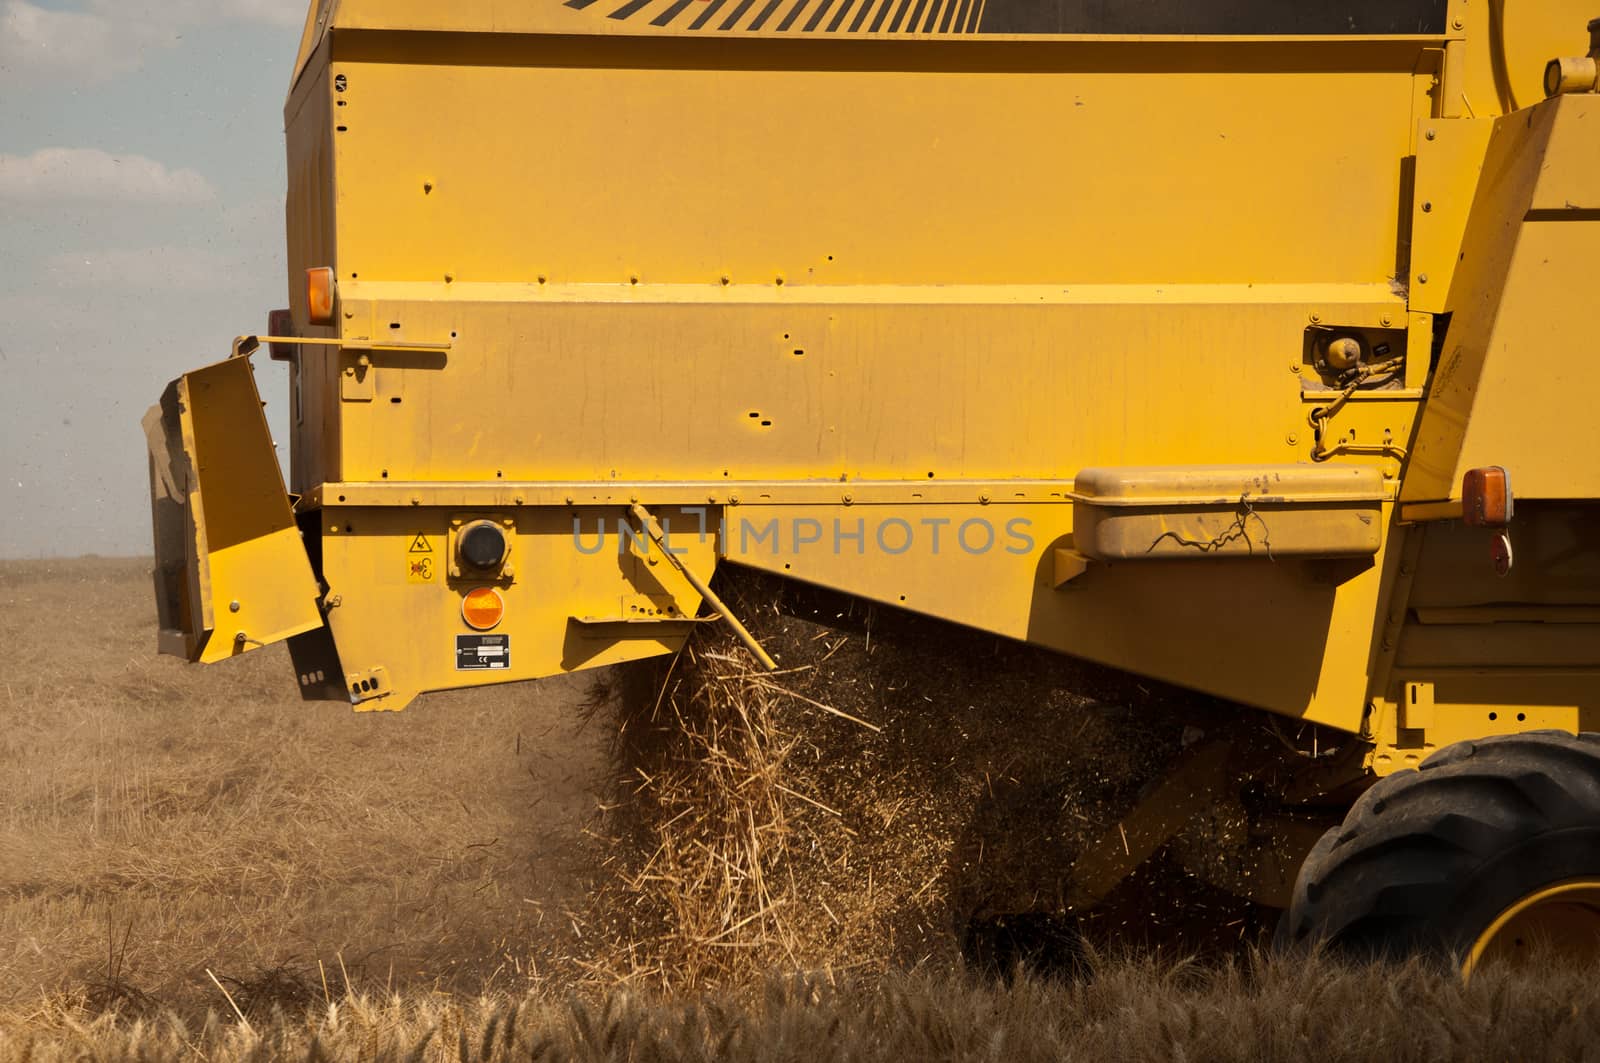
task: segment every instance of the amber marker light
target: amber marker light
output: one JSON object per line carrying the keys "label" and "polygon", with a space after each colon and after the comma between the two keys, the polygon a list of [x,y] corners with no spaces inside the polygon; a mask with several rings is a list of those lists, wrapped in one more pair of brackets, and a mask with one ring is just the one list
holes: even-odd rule
{"label": "amber marker light", "polygon": [[498,625],[503,618],[505,610],[504,600],[499,591],[491,587],[480,587],[472,590],[465,595],[462,604],[462,616],[465,623],[474,630],[483,631],[492,629]]}
{"label": "amber marker light", "polygon": [[307,269],[308,320],[313,325],[330,325],[334,324],[335,282],[334,270],[330,267],[316,267]]}
{"label": "amber marker light", "polygon": [[1463,477],[1463,520],[1466,525],[1491,528],[1504,528],[1512,522],[1514,510],[1514,500],[1507,471],[1503,467],[1493,466],[1468,470]]}

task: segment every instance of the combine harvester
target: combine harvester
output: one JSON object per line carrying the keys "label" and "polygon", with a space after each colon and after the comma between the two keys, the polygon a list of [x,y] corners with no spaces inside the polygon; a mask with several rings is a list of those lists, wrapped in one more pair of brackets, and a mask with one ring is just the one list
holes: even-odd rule
{"label": "combine harvester", "polygon": [[[287,639],[304,696],[396,711],[427,691],[534,679],[677,652],[697,624],[721,620],[772,662],[708,584],[721,565],[761,570],[1180,685],[1277,718],[1288,752],[1211,736],[1188,747],[1165,780],[1071,868],[1080,900],[1102,896],[1196,813],[1243,821],[1202,874],[1287,912],[1279,938],[1453,956],[1466,968],[1544,936],[1588,956],[1600,945],[1600,739],[1581,733],[1600,726],[1600,362],[1593,354],[1600,213],[1600,22],[1584,57],[1583,4],[1510,0],[1145,0],[323,0],[310,12],[286,110],[291,309],[170,387],[145,423],[151,447],[162,651],[212,663]],[[290,369],[291,487],[285,491],[251,368],[261,344]]]}

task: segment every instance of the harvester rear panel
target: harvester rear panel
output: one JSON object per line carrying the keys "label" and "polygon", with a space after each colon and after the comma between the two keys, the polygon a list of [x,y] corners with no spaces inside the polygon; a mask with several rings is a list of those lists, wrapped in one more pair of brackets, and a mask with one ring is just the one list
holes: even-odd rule
{"label": "harvester rear panel", "polygon": [[1384,776],[1458,739],[1600,723],[1600,556],[1592,530],[1599,495],[1591,275],[1600,206],[1600,100],[1577,58],[1540,103],[1543,61],[1580,51],[1583,11],[1564,3],[1512,14],[1459,0],[1312,4],[1044,4],[1021,0],[527,1],[324,0],[311,13],[287,109],[292,334],[275,342],[291,369],[291,494],[319,594],[268,632],[250,619],[279,576],[261,566],[212,577],[204,610],[183,609],[184,579],[206,556],[203,513],[183,550],[163,546],[167,615],[191,637],[244,652],[289,632],[304,691],[392,710],[433,689],[534,678],[667,653],[727,608],[703,591],[719,563],[754,567],[1133,671],[1361,738],[1359,771]]}

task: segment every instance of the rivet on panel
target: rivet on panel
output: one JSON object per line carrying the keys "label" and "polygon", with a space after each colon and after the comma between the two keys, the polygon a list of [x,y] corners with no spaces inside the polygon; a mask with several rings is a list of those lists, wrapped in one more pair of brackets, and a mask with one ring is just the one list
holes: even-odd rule
{"label": "rivet on panel", "polygon": [[1309,314],[1309,319],[1312,324],[1317,324],[1321,322],[1321,315],[1317,312],[1314,311]]}
{"label": "rivet on panel", "polygon": [[1428,129],[1425,133],[1425,138],[1430,141],[1436,139],[1436,131],[1433,129]]}
{"label": "rivet on panel", "polygon": [[1418,282],[1421,284],[1427,284],[1429,279],[1426,273],[1418,275]]}
{"label": "rivet on panel", "polygon": [[1431,212],[1433,208],[1431,201],[1424,201],[1421,206],[1422,211],[1425,213]]}

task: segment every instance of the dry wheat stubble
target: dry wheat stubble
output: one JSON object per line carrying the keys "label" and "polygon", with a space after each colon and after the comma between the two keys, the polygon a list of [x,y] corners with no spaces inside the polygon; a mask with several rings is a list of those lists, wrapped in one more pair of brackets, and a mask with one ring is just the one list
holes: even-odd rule
{"label": "dry wheat stubble", "polygon": [[[753,675],[731,647],[712,639],[678,664],[690,686],[653,685],[612,721],[581,680],[434,698],[393,719],[295,701],[284,655],[270,650],[208,671],[153,657],[145,562],[0,563],[0,1058],[145,1058],[403,1057],[422,1044],[421,1058],[592,1058],[1153,1058],[1233,1059],[1514,1057],[1579,1058],[1592,1049],[1600,1000],[1589,972],[1483,978],[1469,990],[1425,968],[1356,970],[1275,960],[1200,967],[1151,958],[1099,962],[1091,983],[977,983],[953,968],[961,912],[1051,885],[1005,871],[1037,862],[1026,848],[1000,853],[986,823],[1015,820],[1042,791],[1087,813],[1115,805],[1171,744],[1166,723],[1135,742],[1097,743],[1137,711],[1161,715],[1165,694],[1026,659],[998,644],[963,651],[994,656],[951,663],[948,645],[917,645],[921,630],[877,627],[879,649],[906,641],[900,660],[873,657],[868,620],[816,625],[745,602],[762,634],[800,663],[776,680]],[[1041,675],[1074,683],[1042,700],[1024,696]],[[920,676],[944,692],[935,712],[912,680]],[[1029,735],[1037,757],[1018,759],[1008,733]],[[1092,785],[1062,789],[1061,769]],[[812,973],[763,980],[768,968]]]}

